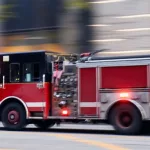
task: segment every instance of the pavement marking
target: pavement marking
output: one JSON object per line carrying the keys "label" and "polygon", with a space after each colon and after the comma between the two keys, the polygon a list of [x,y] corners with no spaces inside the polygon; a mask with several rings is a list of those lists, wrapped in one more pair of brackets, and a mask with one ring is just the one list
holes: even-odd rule
{"label": "pavement marking", "polygon": [[[110,138],[117,139],[115,138],[124,139],[132,139],[134,138],[136,140],[149,140],[150,137],[149,136],[143,137],[145,136],[131,136],[117,135],[112,135],[98,134],[94,134],[94,133],[92,134],[90,133],[88,134],[90,137],[98,137],[100,136],[104,138],[108,138],[112,139]],[[15,134],[13,133],[18,134],[25,134],[29,135],[27,134],[35,135],[33,134],[43,135],[48,134],[48,135],[52,133],[53,134],[55,134],[55,132],[45,132],[47,131],[43,132],[38,132],[40,131],[35,132],[34,130],[34,132],[28,131],[30,132],[26,131],[18,131],[20,132],[16,131],[0,131],[1,133],[6,134],[10,133],[11,134]],[[85,134],[81,133],[80,135],[85,136],[87,136],[87,134]],[[77,135],[79,134],[74,133],[70,133],[73,134]],[[61,134],[57,132],[56,134],[60,134],[61,136]]]}
{"label": "pavement marking", "polygon": [[109,144],[104,142],[100,142],[92,140],[87,140],[80,138],[78,138],[74,136],[67,134],[50,134],[50,136],[54,136],[59,138],[63,138],[76,142],[85,143],[86,144],[95,146],[107,149],[108,150],[130,150],[128,149],[117,145],[111,144]]}

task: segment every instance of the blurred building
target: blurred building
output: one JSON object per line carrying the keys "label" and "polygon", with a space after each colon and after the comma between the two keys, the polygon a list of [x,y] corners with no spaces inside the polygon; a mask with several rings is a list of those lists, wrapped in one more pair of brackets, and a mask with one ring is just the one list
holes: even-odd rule
{"label": "blurred building", "polygon": [[31,0],[3,0],[3,2],[1,6],[2,7],[1,22],[2,26],[1,31],[2,42],[1,51],[22,51],[39,50],[43,49],[47,50],[62,51],[64,50],[58,45],[57,36],[57,31],[59,27],[58,26],[57,21],[61,12],[61,9],[62,5],[59,0],[37,0],[39,1]]}
{"label": "blurred building", "polygon": [[[88,33],[87,24],[89,19],[87,10],[83,4],[85,4],[84,0],[68,0],[70,1],[62,0],[36,0],[38,1],[32,0],[3,0],[0,9],[2,13],[0,15],[0,22],[1,26],[0,30],[1,38],[1,51],[10,52],[19,51],[44,50],[59,52],[79,52],[83,50],[89,49],[87,44],[88,38]],[[72,33],[74,32],[78,33],[76,36]],[[77,8],[74,12],[74,5]],[[77,9],[78,13],[75,13]]]}
{"label": "blurred building", "polygon": [[87,25],[90,25],[92,20],[92,13],[90,5],[88,2],[88,0],[64,0],[64,11],[62,14],[61,20],[60,23],[63,27],[60,31],[60,38],[61,44],[62,42],[65,47],[66,51],[79,52],[84,52],[91,51],[92,49],[92,43],[89,42],[89,41],[92,37],[92,28],[89,26]]}

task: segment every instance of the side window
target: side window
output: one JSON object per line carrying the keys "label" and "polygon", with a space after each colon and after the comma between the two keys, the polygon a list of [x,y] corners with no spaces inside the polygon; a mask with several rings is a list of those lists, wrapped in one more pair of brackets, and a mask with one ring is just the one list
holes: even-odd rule
{"label": "side window", "polygon": [[14,63],[10,64],[10,82],[20,82],[20,64],[15,63],[13,64]]}
{"label": "side window", "polygon": [[23,81],[26,82],[30,82],[39,81],[40,79],[40,68],[39,63],[27,63],[23,65]]}
{"label": "side window", "polygon": [[31,64],[27,63],[29,64],[24,64],[23,67],[23,81],[26,82],[31,82],[32,80],[32,68]]}

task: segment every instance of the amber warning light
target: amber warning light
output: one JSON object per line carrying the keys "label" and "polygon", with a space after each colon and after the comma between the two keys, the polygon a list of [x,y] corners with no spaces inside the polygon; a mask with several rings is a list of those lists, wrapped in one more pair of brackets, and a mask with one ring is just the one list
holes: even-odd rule
{"label": "amber warning light", "polygon": [[122,98],[126,98],[130,96],[129,95],[128,93],[120,93],[120,97]]}

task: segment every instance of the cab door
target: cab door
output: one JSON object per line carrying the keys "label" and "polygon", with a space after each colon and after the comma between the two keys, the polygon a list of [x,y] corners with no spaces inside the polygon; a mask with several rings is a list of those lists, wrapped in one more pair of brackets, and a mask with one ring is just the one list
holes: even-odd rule
{"label": "cab door", "polygon": [[42,88],[42,82],[43,75],[41,69],[42,69],[39,62],[33,62],[31,63],[24,63],[23,66],[23,81],[22,85],[23,97],[26,102],[27,106],[28,106],[30,111],[43,111],[44,105],[45,105],[45,101],[44,88]]}

